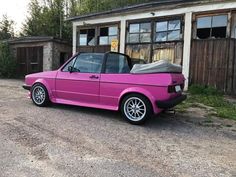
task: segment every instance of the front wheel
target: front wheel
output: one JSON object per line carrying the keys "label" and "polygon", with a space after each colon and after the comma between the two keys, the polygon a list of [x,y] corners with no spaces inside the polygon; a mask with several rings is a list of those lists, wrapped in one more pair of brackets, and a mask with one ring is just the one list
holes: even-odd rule
{"label": "front wheel", "polygon": [[123,116],[126,120],[132,124],[137,124],[135,125],[142,124],[146,121],[146,120],[152,116],[152,106],[149,100],[145,97],[141,95],[137,94],[130,94],[123,99],[121,106],[121,111]]}
{"label": "front wheel", "polygon": [[47,90],[45,86],[39,83],[37,83],[32,87],[31,92],[31,97],[34,104],[41,107],[44,107],[48,105],[50,101],[49,102],[49,98]]}

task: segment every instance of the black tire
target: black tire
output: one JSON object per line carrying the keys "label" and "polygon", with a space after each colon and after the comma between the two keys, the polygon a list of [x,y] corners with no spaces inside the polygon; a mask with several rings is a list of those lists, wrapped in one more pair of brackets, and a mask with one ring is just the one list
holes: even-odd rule
{"label": "black tire", "polygon": [[[36,85],[35,83],[31,89],[31,98],[33,102],[36,106],[43,107],[45,107],[49,105],[50,101],[47,89],[46,88],[43,84],[39,83],[36,83]],[[43,89],[41,90],[43,94],[44,91],[44,100],[43,98],[41,102],[40,102],[37,100],[35,95],[36,89]]]}
{"label": "black tire", "polygon": [[[126,96],[122,100],[120,108],[122,115],[126,121],[127,121],[132,124],[136,125],[140,125],[145,123],[153,114],[153,111],[151,101],[150,103],[149,99],[142,95],[138,94],[130,94]],[[138,110],[136,110],[136,106],[133,110],[133,112],[133,113],[130,113],[129,111],[131,110],[129,106],[129,105],[132,100],[135,101],[136,98],[138,102],[139,101],[141,100],[140,104],[142,105],[144,103],[145,106],[142,108],[146,108],[145,114],[144,112],[143,114],[139,113],[143,116],[139,116],[136,120],[132,118],[131,114],[133,114],[135,114],[134,113],[134,111],[136,116],[136,111],[141,112]],[[140,109],[141,111],[141,108]]]}

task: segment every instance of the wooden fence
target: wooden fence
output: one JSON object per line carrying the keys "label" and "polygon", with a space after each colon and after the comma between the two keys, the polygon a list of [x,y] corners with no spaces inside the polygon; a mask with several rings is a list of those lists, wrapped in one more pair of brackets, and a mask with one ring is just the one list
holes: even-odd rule
{"label": "wooden fence", "polygon": [[220,90],[227,94],[231,94],[236,95],[236,39],[211,39],[209,40],[193,40],[192,45],[191,51],[190,72],[190,84],[195,84],[206,85],[211,86]]}

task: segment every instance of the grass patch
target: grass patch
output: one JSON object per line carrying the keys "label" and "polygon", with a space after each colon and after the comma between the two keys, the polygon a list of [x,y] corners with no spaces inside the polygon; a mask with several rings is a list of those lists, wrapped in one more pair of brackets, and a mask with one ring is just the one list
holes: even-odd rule
{"label": "grass patch", "polygon": [[230,119],[236,120],[236,105],[225,100],[222,93],[215,89],[211,87],[206,87],[195,85],[191,86],[189,88],[188,94],[189,93],[188,99],[181,104],[177,106],[177,110],[181,112],[185,112],[189,107],[196,107],[196,103],[198,103],[203,104],[207,106],[212,107],[214,114],[214,116]]}

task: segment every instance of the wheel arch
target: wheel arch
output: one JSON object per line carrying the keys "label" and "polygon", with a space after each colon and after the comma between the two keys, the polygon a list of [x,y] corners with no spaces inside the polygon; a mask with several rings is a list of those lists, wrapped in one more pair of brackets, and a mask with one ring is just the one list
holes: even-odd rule
{"label": "wheel arch", "polygon": [[31,88],[34,88],[32,87],[36,84],[42,84],[46,89],[48,93],[49,98],[51,101],[52,94],[52,90],[50,88],[49,84],[43,79],[39,79],[37,80],[33,83],[33,84]]}
{"label": "wheel arch", "polygon": [[137,94],[145,97],[150,103],[152,107],[152,111],[154,114],[155,110],[155,100],[151,94],[152,93],[150,93],[147,91],[143,89],[139,90],[141,89],[130,89],[128,90],[127,90],[123,92],[122,93],[119,99],[119,110],[120,110],[123,99],[127,96],[131,94]]}

